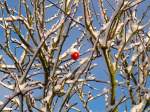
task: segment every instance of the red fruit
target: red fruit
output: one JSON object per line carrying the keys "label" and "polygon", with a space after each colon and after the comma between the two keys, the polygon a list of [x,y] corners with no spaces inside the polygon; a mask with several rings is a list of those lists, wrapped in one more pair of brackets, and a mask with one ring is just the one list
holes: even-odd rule
{"label": "red fruit", "polygon": [[75,51],[71,52],[71,57],[73,60],[77,60],[80,56],[80,53],[78,51]]}

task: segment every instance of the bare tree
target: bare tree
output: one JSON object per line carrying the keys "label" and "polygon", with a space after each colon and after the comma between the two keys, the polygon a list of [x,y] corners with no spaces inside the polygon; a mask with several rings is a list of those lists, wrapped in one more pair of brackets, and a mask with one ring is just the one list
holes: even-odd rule
{"label": "bare tree", "polygon": [[[0,111],[7,112],[11,111],[30,112],[68,112],[74,110],[78,112],[84,111],[89,112],[93,111],[90,107],[90,102],[95,101],[98,105],[102,104],[96,100],[101,97],[104,99],[105,103],[103,106],[107,112],[117,112],[121,110],[135,112],[146,112],[150,111],[150,92],[149,88],[150,84],[150,31],[149,33],[150,18],[149,14],[150,6],[149,0],[1,0],[0,4],[0,79],[1,91],[7,91],[7,94],[0,96],[1,101],[0,104]],[[104,66],[99,65],[101,60],[104,60]],[[96,87],[103,86],[103,91]],[[104,79],[100,79],[98,75],[102,75]],[[100,72],[95,72],[97,68]]]}

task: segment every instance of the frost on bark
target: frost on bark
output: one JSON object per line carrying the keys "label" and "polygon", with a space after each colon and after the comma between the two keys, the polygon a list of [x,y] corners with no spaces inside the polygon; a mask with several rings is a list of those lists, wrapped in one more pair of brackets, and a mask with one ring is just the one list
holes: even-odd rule
{"label": "frost on bark", "polygon": [[[84,112],[97,112],[95,111],[120,112],[124,111],[127,112],[146,112],[150,110],[150,92],[149,88],[150,84],[150,33],[149,29],[150,23],[150,3],[146,0],[64,0],[1,0],[0,3],[0,111],[7,112],[25,112],[67,112],[71,111]],[[73,59],[72,58],[71,54],[74,49],[81,55]],[[94,106],[90,103],[94,102]]]}

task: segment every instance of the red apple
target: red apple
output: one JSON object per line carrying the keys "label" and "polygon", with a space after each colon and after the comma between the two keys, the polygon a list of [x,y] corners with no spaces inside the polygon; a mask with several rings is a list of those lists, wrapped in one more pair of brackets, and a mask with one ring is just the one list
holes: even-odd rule
{"label": "red apple", "polygon": [[80,56],[80,54],[78,50],[72,50],[71,53],[71,57],[73,60],[77,60]]}

